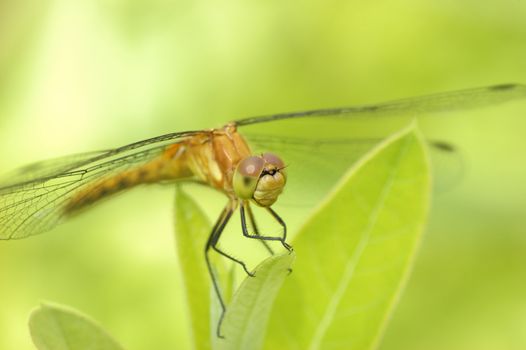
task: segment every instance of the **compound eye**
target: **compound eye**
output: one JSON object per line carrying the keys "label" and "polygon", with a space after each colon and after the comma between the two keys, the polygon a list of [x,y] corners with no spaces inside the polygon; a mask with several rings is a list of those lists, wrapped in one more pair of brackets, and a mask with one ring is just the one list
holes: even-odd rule
{"label": "compound eye", "polygon": [[241,161],[236,168],[233,179],[233,183],[234,191],[240,199],[251,199],[256,189],[260,176],[263,171],[265,165],[265,161],[262,157],[250,156]]}
{"label": "compound eye", "polygon": [[255,156],[249,156],[241,161],[238,165],[237,170],[242,176],[259,178],[259,176],[263,170],[264,166],[264,161],[261,157]]}
{"label": "compound eye", "polygon": [[276,155],[272,153],[264,153],[262,156],[262,157],[268,165],[269,164],[270,164],[276,167],[276,169],[283,169],[285,166],[284,162]]}

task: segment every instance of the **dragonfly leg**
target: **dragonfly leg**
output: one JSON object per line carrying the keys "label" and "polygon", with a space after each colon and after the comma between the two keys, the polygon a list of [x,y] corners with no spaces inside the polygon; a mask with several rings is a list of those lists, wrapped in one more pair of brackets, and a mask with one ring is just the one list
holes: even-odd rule
{"label": "dragonfly leg", "polygon": [[284,247],[290,252],[292,251],[292,247],[285,242],[286,238],[287,230],[286,225],[282,219],[271,209],[267,208],[273,217],[283,228],[283,233],[282,237],[277,237],[257,235],[253,235],[249,234],[247,227],[245,214],[244,203],[241,203],[240,208],[241,223],[243,235],[248,238],[257,239],[263,241],[277,241],[281,242]]}
{"label": "dragonfly leg", "polygon": [[249,276],[253,277],[256,275],[250,272],[249,272],[244,262],[241,261],[220,250],[217,246],[222,233],[233,213],[235,208],[233,202],[229,202],[227,206],[223,210],[220,216],[216,222],[208,239],[205,249],[205,258],[208,270],[212,281],[213,287],[218,298],[222,311],[218,323],[216,333],[219,338],[225,338],[220,334],[221,326],[226,310],[226,306],[221,294],[218,282],[213,270],[209,255],[210,249],[211,249],[241,265]]}
{"label": "dragonfly leg", "polygon": [[216,333],[219,338],[225,338],[221,333],[221,326],[226,310],[225,302],[222,297],[218,282],[214,273],[211,262],[209,256],[210,248],[212,248],[215,241],[217,243],[221,233],[225,226],[228,220],[231,215],[232,209],[229,205],[223,209],[223,210],[215,224],[209,236],[205,249],[205,258],[209,274],[211,278],[213,287],[215,291],[217,297],[221,308],[221,313],[220,317],[218,321]]}
{"label": "dragonfly leg", "polygon": [[292,246],[287,243],[286,244],[287,232],[287,228],[286,224],[282,218],[272,209],[269,207],[266,208],[277,222],[281,225],[283,229],[283,233],[282,238],[280,241],[285,248],[290,252],[293,250]]}
{"label": "dragonfly leg", "polygon": [[[253,230],[254,230],[254,235],[257,236],[261,236],[258,229],[254,214],[248,202],[246,202],[246,207],[248,214],[249,220]],[[263,240],[259,240],[264,246],[271,255],[275,254],[271,247],[270,246],[267,241]]]}
{"label": "dragonfly leg", "polygon": [[242,266],[245,272],[251,277],[255,277],[255,274],[249,271],[245,263],[242,261],[223,251],[218,247],[218,242],[221,235],[234,210],[234,209],[230,203],[225,210],[226,213],[222,225],[219,226],[217,232],[213,236],[211,235],[210,243],[210,247],[216,251],[216,252]]}
{"label": "dragonfly leg", "polygon": [[231,203],[229,203],[222,213],[218,222],[214,228],[207,244],[206,249],[207,251],[211,248],[221,255],[229,259],[242,266],[244,270],[250,277],[254,277],[256,275],[249,271],[245,263],[229,254],[221,250],[218,246],[219,239],[234,210]]}
{"label": "dragonfly leg", "polygon": [[219,249],[217,245],[215,244],[211,246],[213,247],[212,248],[221,255],[229,259],[242,266],[242,267],[246,273],[248,275],[251,277],[255,277],[255,274],[249,270],[245,263],[241,260],[238,259]]}

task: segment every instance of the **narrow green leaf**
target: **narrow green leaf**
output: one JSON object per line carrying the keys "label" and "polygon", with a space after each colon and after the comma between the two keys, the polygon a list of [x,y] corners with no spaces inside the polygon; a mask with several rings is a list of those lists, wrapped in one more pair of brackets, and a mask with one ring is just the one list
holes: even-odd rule
{"label": "narrow green leaf", "polygon": [[190,325],[192,348],[201,350],[211,349],[210,338],[211,334],[210,319],[210,282],[204,254],[204,250],[211,228],[206,216],[195,202],[181,189],[177,186],[176,193],[175,218],[175,236],[177,253],[182,271],[183,284],[186,296]]}
{"label": "narrow green leaf", "polygon": [[385,141],[371,152],[350,171],[300,231],[293,246],[298,256],[294,271],[281,290],[272,313],[266,349],[370,349],[377,345],[386,322],[408,275],[428,213],[430,186],[428,158],[419,133],[412,127]]}
{"label": "narrow green leaf", "polygon": [[295,257],[294,253],[288,254],[272,256],[261,263],[255,270],[256,276],[246,278],[234,295],[232,301],[228,307],[222,329],[225,339],[221,339],[216,344],[218,349],[227,350],[254,350],[261,349],[265,335],[272,306],[276,296],[284,281],[289,274],[292,263]]}
{"label": "narrow green leaf", "polygon": [[74,310],[62,306],[47,304],[42,304],[40,307],[35,309],[30,315],[29,324],[30,331],[33,342],[38,350],[123,350],[122,346],[118,344],[115,340],[98,325],[87,317]]}

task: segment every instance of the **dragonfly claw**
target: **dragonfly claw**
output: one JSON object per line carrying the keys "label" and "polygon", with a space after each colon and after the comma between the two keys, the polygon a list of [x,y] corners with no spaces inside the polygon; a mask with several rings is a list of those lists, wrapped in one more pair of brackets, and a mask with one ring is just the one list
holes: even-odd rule
{"label": "dragonfly claw", "polygon": [[289,253],[292,253],[293,249],[293,247],[284,241],[282,241],[282,245],[287,249]]}

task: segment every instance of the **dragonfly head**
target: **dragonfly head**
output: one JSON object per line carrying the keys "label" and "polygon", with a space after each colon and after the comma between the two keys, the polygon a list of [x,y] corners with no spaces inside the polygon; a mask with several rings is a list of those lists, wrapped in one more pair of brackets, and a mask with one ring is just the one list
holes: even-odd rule
{"label": "dragonfly head", "polygon": [[282,192],[286,182],[285,166],[282,160],[277,156],[271,153],[265,153],[260,156],[249,156],[240,161],[235,171],[233,179],[233,185],[234,191],[240,199],[252,200],[257,204],[263,207],[270,207],[277,199]]}

